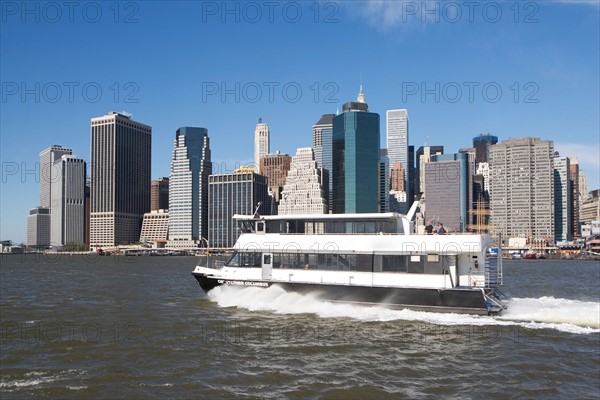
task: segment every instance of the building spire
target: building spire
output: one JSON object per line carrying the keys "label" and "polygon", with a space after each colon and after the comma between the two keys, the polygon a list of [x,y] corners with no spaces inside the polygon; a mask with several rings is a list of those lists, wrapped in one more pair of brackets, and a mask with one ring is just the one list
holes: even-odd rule
{"label": "building spire", "polygon": [[366,102],[362,86],[362,84],[361,83],[359,90],[359,92],[357,98],[357,102],[362,103],[366,103]]}

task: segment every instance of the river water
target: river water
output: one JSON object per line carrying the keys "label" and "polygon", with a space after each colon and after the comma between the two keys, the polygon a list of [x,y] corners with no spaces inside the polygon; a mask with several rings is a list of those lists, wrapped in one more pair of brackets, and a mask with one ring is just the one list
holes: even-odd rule
{"label": "river water", "polygon": [[1,373],[0,390],[1,399],[38,398],[92,399],[167,398],[323,398],[328,399],[369,398],[600,398],[600,265],[596,262],[538,260],[505,262],[505,293],[510,297],[509,308],[500,318],[427,313],[321,302],[312,296],[287,293],[279,289],[223,287],[205,295],[190,274],[199,257],[125,257],[12,255],[0,258]]}

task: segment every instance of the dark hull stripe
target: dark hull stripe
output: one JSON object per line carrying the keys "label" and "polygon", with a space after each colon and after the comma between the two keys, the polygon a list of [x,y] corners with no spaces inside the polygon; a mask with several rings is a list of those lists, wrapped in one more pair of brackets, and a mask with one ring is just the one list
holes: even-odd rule
{"label": "dark hull stripe", "polygon": [[486,304],[482,291],[478,289],[437,289],[353,286],[325,284],[320,284],[239,280],[226,280],[209,277],[204,274],[192,273],[202,288],[207,292],[217,286],[224,285],[247,287],[253,286],[266,287],[277,285],[288,291],[303,293],[315,293],[320,300],[369,305],[381,305],[394,308],[406,308],[421,311],[450,312],[487,315],[489,311]]}

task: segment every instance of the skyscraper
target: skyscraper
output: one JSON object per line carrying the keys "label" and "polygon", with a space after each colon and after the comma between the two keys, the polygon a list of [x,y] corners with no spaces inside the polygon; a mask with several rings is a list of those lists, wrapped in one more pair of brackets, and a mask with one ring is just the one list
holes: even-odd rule
{"label": "skyscraper", "polygon": [[424,172],[425,164],[430,161],[431,156],[437,154],[444,154],[444,146],[430,146],[426,145],[418,148],[415,157],[416,172],[415,175],[415,189],[414,196],[424,193]]}
{"label": "skyscraper", "polygon": [[563,241],[568,241],[572,240],[572,190],[570,173],[571,169],[568,157],[561,157],[556,153],[554,159],[554,203],[555,233],[554,238],[556,242]]}
{"label": "skyscraper", "polygon": [[37,207],[30,210],[27,221],[27,246],[43,249],[51,245],[50,244],[50,227],[51,225],[50,208],[44,207]]}
{"label": "skyscraper", "polygon": [[498,137],[490,134],[481,134],[473,138],[473,146],[475,149],[475,168],[481,162],[489,162],[489,147],[494,144],[498,143]]}
{"label": "skyscraper", "polygon": [[333,151],[332,147],[333,133],[333,119],[336,114],[323,114],[313,127],[313,149],[315,160],[318,166],[324,168],[327,172],[328,184],[326,190],[327,201],[328,207],[328,211],[332,211],[333,203]]}
{"label": "skyscraper", "polygon": [[576,157],[569,157],[570,165],[570,188],[572,196],[571,205],[571,227],[572,237],[580,237],[579,228],[580,197],[579,178],[579,166],[578,161]]}
{"label": "skyscraper", "polygon": [[207,239],[208,235],[208,178],[212,171],[211,155],[209,139],[207,129],[194,127],[182,127],[177,130],[174,145],[170,170],[169,187],[169,245],[180,247],[196,247],[202,244],[202,238]]}
{"label": "skyscraper", "polygon": [[208,238],[211,248],[231,248],[241,233],[240,228],[232,218],[234,214],[252,215],[260,204],[257,211],[262,215],[268,215],[268,209],[267,205],[269,200],[267,178],[256,173],[251,169],[241,168],[234,173],[213,175],[209,175],[209,233]]}
{"label": "skyscraper", "polygon": [[54,163],[64,155],[68,155],[72,154],[72,149],[62,147],[61,145],[54,145],[40,152],[39,156],[40,162],[40,207],[51,207],[51,193],[52,183],[56,182],[57,178],[54,174],[55,170],[53,168]]}
{"label": "skyscraper", "polygon": [[56,178],[52,184],[51,195],[51,224],[50,241],[52,246],[63,246],[69,244],[75,244],[79,245],[85,243],[86,229],[85,200],[86,174],[86,165],[85,161],[71,155],[63,155],[60,159],[55,162],[53,166],[54,172],[53,174]]}
{"label": "skyscraper", "polygon": [[380,135],[380,119],[379,114],[368,112],[368,106],[364,101],[364,95],[361,88],[357,102],[349,102],[343,105],[343,113],[336,116],[333,121],[333,213],[357,213],[378,212],[379,208],[378,204]]}
{"label": "skyscraper", "polygon": [[138,241],[144,213],[150,209],[151,138],[152,127],[132,120],[131,115],[126,113],[110,112],[106,115],[91,119],[91,190],[90,247],[97,248]]}
{"label": "skyscraper", "polygon": [[[406,109],[398,109],[396,110],[388,110],[386,114],[386,127],[387,149],[387,155],[389,159],[390,169],[397,163],[400,163],[404,172],[407,173],[408,169],[408,113]],[[403,178],[408,180],[408,175]]]}
{"label": "skyscraper", "polygon": [[262,118],[259,118],[258,122],[255,129],[254,146],[254,167],[258,173],[260,166],[260,159],[270,153],[270,133],[269,128],[267,124],[262,122]]}
{"label": "skyscraper", "polygon": [[387,154],[387,149],[380,149],[379,167],[378,198],[378,202],[379,212],[381,213],[390,212],[390,201],[389,197],[390,193],[390,174],[389,159]]}
{"label": "skyscraper", "polygon": [[271,195],[272,193],[274,204],[275,209],[281,199],[281,192],[286,182],[287,175],[291,165],[292,159],[289,155],[278,152],[274,154],[269,154],[260,159],[260,174],[267,177],[267,181]]}
{"label": "skyscraper", "polygon": [[515,237],[526,238],[531,243],[544,244],[554,240],[554,184],[553,163],[554,153],[553,142],[536,138],[517,138],[503,141],[489,147],[490,165],[490,197],[491,223],[495,228],[495,240],[501,233],[503,242],[508,243],[508,239]]}
{"label": "skyscraper", "polygon": [[168,210],[169,208],[169,177],[163,177],[158,179],[151,181],[151,193],[150,191],[151,199],[150,203],[151,205],[151,210],[161,210],[159,209]]}
{"label": "skyscraper", "polygon": [[468,154],[464,153],[446,154],[432,155],[430,162],[426,163],[424,172],[425,202],[425,221],[442,222],[448,232],[466,232],[468,213],[468,187],[469,183],[468,174]]}
{"label": "skyscraper", "polygon": [[323,214],[327,213],[327,204],[321,182],[321,170],[314,159],[312,148],[298,148],[296,155],[292,157],[292,161],[282,193],[282,197],[278,209],[279,214]]}

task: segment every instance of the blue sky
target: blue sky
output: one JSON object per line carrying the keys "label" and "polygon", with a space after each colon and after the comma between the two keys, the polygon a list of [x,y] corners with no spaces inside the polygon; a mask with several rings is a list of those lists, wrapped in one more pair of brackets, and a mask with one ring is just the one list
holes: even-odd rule
{"label": "blue sky", "polygon": [[[410,1],[294,2],[77,2],[71,9],[62,2],[2,2],[0,64],[2,87],[0,117],[2,180],[0,196],[1,240],[26,241],[26,215],[39,201],[39,178],[34,172],[40,151],[54,143],[73,148],[74,154],[89,161],[90,119],[113,110],[131,112],[134,119],[153,127],[152,177],[168,176],[175,129],[184,125],[208,128],[213,158],[220,172],[253,160],[253,129],[260,116],[271,128],[271,149],[294,154],[297,147],[311,146],[311,128],[322,113],[331,113],[356,96],[361,77],[369,109],[382,115],[382,128],[386,109],[408,108],[410,121],[409,142],[414,145],[444,145],[448,153],[470,145],[473,135],[490,132],[501,138],[532,136],[553,140],[562,155],[577,156],[588,177],[588,190],[600,187],[599,8],[597,1],[562,1],[548,2],[460,2]],[[381,130],[381,144],[385,147],[385,129]]]}

